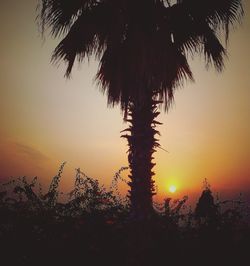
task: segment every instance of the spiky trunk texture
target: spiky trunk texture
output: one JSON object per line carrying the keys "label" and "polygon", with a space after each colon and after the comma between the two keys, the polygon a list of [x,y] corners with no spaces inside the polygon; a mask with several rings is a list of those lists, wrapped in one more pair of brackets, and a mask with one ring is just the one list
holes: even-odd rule
{"label": "spiky trunk texture", "polygon": [[160,133],[155,128],[156,124],[161,124],[154,119],[160,114],[157,110],[158,101],[153,100],[153,95],[150,94],[138,101],[138,99],[130,104],[128,114],[129,118],[125,120],[130,123],[129,129],[124,130],[129,132],[130,134],[123,135],[128,141],[129,150],[128,151],[128,160],[130,168],[130,173],[129,177],[131,180],[129,183],[130,189],[129,194],[131,205],[131,217],[132,217],[138,220],[142,219],[143,220],[151,216],[153,212],[153,203],[152,198],[155,193],[154,183],[153,179],[154,173],[152,170],[155,165],[152,161],[154,159],[153,154],[156,150],[154,149],[159,146],[155,135]]}

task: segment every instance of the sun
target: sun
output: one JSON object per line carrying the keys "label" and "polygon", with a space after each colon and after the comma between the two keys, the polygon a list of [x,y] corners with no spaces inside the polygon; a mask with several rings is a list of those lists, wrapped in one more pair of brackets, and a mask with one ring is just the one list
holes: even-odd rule
{"label": "sun", "polygon": [[169,186],[169,190],[171,193],[175,193],[177,188],[176,187],[175,185],[171,185]]}

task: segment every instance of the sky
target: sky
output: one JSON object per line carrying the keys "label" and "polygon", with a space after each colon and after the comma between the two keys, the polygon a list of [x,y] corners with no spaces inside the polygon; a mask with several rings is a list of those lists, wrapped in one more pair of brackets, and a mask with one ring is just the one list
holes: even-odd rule
{"label": "sky", "polygon": [[[42,39],[35,21],[37,0],[5,0],[0,2],[0,30],[1,34],[0,51],[0,125],[0,180],[4,181],[16,176],[39,177],[40,182],[46,187],[51,179],[56,174],[61,163],[67,161],[61,183],[61,190],[68,191],[72,188],[75,175],[75,168],[79,168],[89,176],[97,179],[108,187],[114,174],[120,167],[128,165],[126,152],[128,148],[125,139],[120,138],[120,131],[128,127],[123,121],[119,107],[107,108],[107,100],[93,81],[99,64],[94,60],[74,67],[71,79],[64,79],[65,65],[55,66],[50,63],[51,55],[58,41],[47,36]],[[250,3],[245,1],[245,16],[241,26],[237,26],[232,30],[227,49],[228,57],[225,61],[225,70],[219,74],[213,69],[206,70],[203,59],[198,56],[190,60],[196,83],[188,83],[176,91],[174,107],[166,114],[163,109],[158,120],[164,124],[158,127],[161,133],[160,144],[166,151],[159,149],[155,155],[155,178],[159,200],[170,196],[178,198],[188,195],[192,198],[197,198],[203,186],[203,180],[207,178],[213,191],[224,197],[235,197],[242,191],[247,197],[250,193],[250,83]],[[177,187],[176,194],[170,195],[168,189],[171,184]],[[122,191],[126,190],[126,186],[121,186]],[[122,174],[126,178],[128,171]]]}

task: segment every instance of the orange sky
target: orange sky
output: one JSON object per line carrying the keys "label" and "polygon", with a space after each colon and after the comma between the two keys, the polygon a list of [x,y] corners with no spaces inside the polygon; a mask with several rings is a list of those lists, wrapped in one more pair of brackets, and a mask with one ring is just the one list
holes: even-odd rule
{"label": "orange sky", "polygon": [[[64,80],[65,66],[55,67],[50,64],[50,56],[58,41],[48,38],[44,42],[39,35],[35,19],[36,0],[8,0],[0,3],[0,30],[1,34],[0,51],[1,62],[0,67],[0,121],[1,125],[0,136],[0,178],[5,180],[12,176],[39,176],[45,185],[56,172],[62,161],[68,161],[62,181],[62,188],[69,190],[74,180],[74,169],[79,167],[88,175],[99,179],[102,183],[109,185],[116,170],[127,165],[126,150],[126,141],[120,138],[120,131],[125,128],[119,108],[107,109],[106,99],[94,84],[93,79],[98,66],[95,61],[75,68],[71,80]],[[172,110],[167,114],[162,113],[158,120],[164,123],[159,129],[161,133],[160,142],[163,148],[170,152],[159,150],[155,156],[156,166],[156,181],[160,198],[168,195],[167,187],[173,182],[177,187],[176,198],[187,194],[191,197],[201,190],[203,178],[207,178],[215,191],[222,193],[230,192],[232,196],[242,191],[246,193],[250,191],[250,106],[249,102],[250,96],[250,5],[248,1],[245,6],[245,18],[242,26],[232,32],[228,49],[229,60],[226,60],[226,68],[222,74],[217,74],[213,69],[206,71],[202,60],[198,57],[191,62],[196,81],[194,84],[185,84],[184,88],[177,91],[175,104]]]}

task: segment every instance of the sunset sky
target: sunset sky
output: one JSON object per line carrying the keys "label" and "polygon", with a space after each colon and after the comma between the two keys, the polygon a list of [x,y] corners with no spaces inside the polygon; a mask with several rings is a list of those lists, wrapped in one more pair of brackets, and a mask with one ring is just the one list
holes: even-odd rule
{"label": "sunset sky", "polygon": [[[47,35],[45,41],[41,36],[35,21],[37,0],[6,0],[0,2],[0,30],[1,34],[0,49],[0,124],[0,176],[1,180],[24,175],[29,177],[38,176],[45,186],[56,173],[62,161],[67,161],[62,181],[62,190],[70,190],[74,180],[75,168],[80,167],[87,175],[97,178],[108,187],[115,172],[122,166],[127,166],[127,147],[126,140],[120,138],[120,131],[126,128],[119,107],[107,108],[106,98],[93,81],[99,63],[94,61],[74,67],[70,81],[64,78],[65,65],[61,63],[60,68],[50,64],[51,54],[58,42]],[[158,189],[159,199],[168,196],[168,186],[173,185],[177,186],[176,197],[181,197],[187,194],[194,198],[201,189],[203,180],[207,178],[214,192],[233,197],[242,192],[249,196],[250,188],[250,51],[250,2],[245,0],[245,15],[242,27],[238,25],[231,33],[228,48],[228,57],[225,61],[226,67],[222,74],[216,73],[214,69],[206,70],[203,60],[197,56],[191,63],[196,83],[187,83],[175,93],[175,106],[166,114],[163,110],[158,120],[164,124],[158,128],[161,133],[160,144],[166,151],[159,149],[155,155],[155,178]]]}

